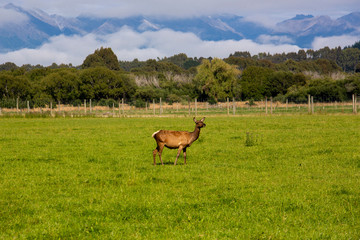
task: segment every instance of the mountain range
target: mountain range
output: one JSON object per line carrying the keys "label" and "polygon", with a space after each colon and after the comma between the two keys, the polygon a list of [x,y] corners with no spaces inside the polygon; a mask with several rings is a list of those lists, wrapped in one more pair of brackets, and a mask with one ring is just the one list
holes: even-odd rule
{"label": "mountain range", "polygon": [[224,40],[234,40],[249,39],[255,42],[261,43],[284,44],[284,43],[297,45],[302,48],[311,48],[312,43],[316,37],[326,37],[346,35],[360,36],[360,12],[354,12],[336,19],[327,16],[297,15],[296,17],[278,23],[272,27],[267,27],[258,23],[252,22],[241,16],[233,15],[226,15],[206,16],[176,19],[156,17],[135,16],[124,18],[106,18],[83,16],[73,18],[56,15],[51,15],[39,9],[25,9],[13,4],[8,4],[0,8],[13,11],[26,17],[26,21],[20,22],[15,21],[4,24],[0,24],[0,53],[3,53],[25,48],[36,48],[47,42],[50,37],[62,35],[68,36],[73,35],[79,35],[83,36],[87,34],[104,35],[114,33],[126,26],[138,32],[153,31],[157,31],[163,29],[169,29],[182,32],[190,32],[196,35],[203,40],[215,41]]}

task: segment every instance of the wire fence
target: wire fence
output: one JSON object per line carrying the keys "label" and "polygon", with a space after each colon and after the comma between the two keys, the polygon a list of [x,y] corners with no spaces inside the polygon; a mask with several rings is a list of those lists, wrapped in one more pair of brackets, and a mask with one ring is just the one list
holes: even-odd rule
{"label": "wire fence", "polygon": [[98,106],[90,100],[84,100],[84,102],[75,106],[58,103],[56,105],[51,102],[43,107],[30,107],[28,100],[26,104],[19,104],[19,100],[16,101],[16,106],[9,108],[0,108],[0,117],[9,117],[13,116],[34,117],[38,116],[45,117],[81,117],[90,116],[97,117],[126,117],[137,116],[141,117],[154,116],[197,116],[220,115],[225,115],[230,116],[256,114],[262,115],[287,114],[333,114],[337,113],[352,114],[357,114],[360,107],[358,102],[359,96],[353,94],[352,102],[326,102],[314,101],[313,97],[309,95],[307,103],[293,103],[287,101],[283,103],[279,102],[274,102],[271,98],[260,101],[238,101],[227,99],[227,102],[219,102],[215,104],[211,104],[207,102],[200,102],[195,99],[186,103],[182,102],[168,103],[154,100],[151,102],[146,102],[144,107],[137,107],[127,103],[123,99],[109,106]]}

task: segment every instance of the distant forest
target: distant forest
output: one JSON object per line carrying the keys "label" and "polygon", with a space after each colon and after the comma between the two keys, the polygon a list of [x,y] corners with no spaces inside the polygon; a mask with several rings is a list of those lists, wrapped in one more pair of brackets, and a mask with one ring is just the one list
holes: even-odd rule
{"label": "distant forest", "polygon": [[261,53],[253,56],[248,52],[235,52],[225,59],[211,58],[192,58],[183,53],[161,59],[142,61],[135,59],[131,61],[119,61],[111,48],[101,48],[86,57],[82,65],[78,66],[53,64],[46,67],[39,65],[24,65],[20,67],[9,62],[0,65],[0,107],[14,107],[17,98],[20,99],[20,107],[24,107],[28,100],[31,106],[46,106],[49,102],[66,104],[79,105],[86,99],[90,99],[98,105],[108,105],[117,104],[120,99],[124,99],[129,104],[144,108],[146,102],[157,101],[161,98],[169,103],[178,102],[185,102],[196,98],[200,101],[206,101],[213,103],[224,101],[229,97],[238,100],[260,100],[270,96],[276,101],[306,102],[308,93],[314,97],[315,101],[350,101],[352,94],[360,94],[360,41],[349,47],[331,49],[326,47],[316,51],[312,50],[278,54]]}

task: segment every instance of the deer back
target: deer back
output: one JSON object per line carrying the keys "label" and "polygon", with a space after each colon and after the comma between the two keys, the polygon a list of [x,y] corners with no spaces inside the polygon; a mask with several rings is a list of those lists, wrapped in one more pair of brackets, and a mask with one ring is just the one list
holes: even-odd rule
{"label": "deer back", "polygon": [[177,148],[181,145],[186,146],[190,144],[191,144],[191,133],[184,131],[180,131],[162,130],[158,130],[160,131],[154,133],[153,136],[157,142],[159,142],[164,143],[166,147],[171,148]]}

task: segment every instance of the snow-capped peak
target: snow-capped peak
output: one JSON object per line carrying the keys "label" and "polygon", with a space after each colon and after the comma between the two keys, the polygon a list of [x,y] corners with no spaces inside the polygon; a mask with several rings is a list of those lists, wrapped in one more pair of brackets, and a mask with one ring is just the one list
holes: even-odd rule
{"label": "snow-capped peak", "polygon": [[145,19],[143,19],[141,24],[139,25],[138,30],[142,31],[151,30],[159,30],[160,28],[161,27],[156,24],[152,23],[149,21]]}

